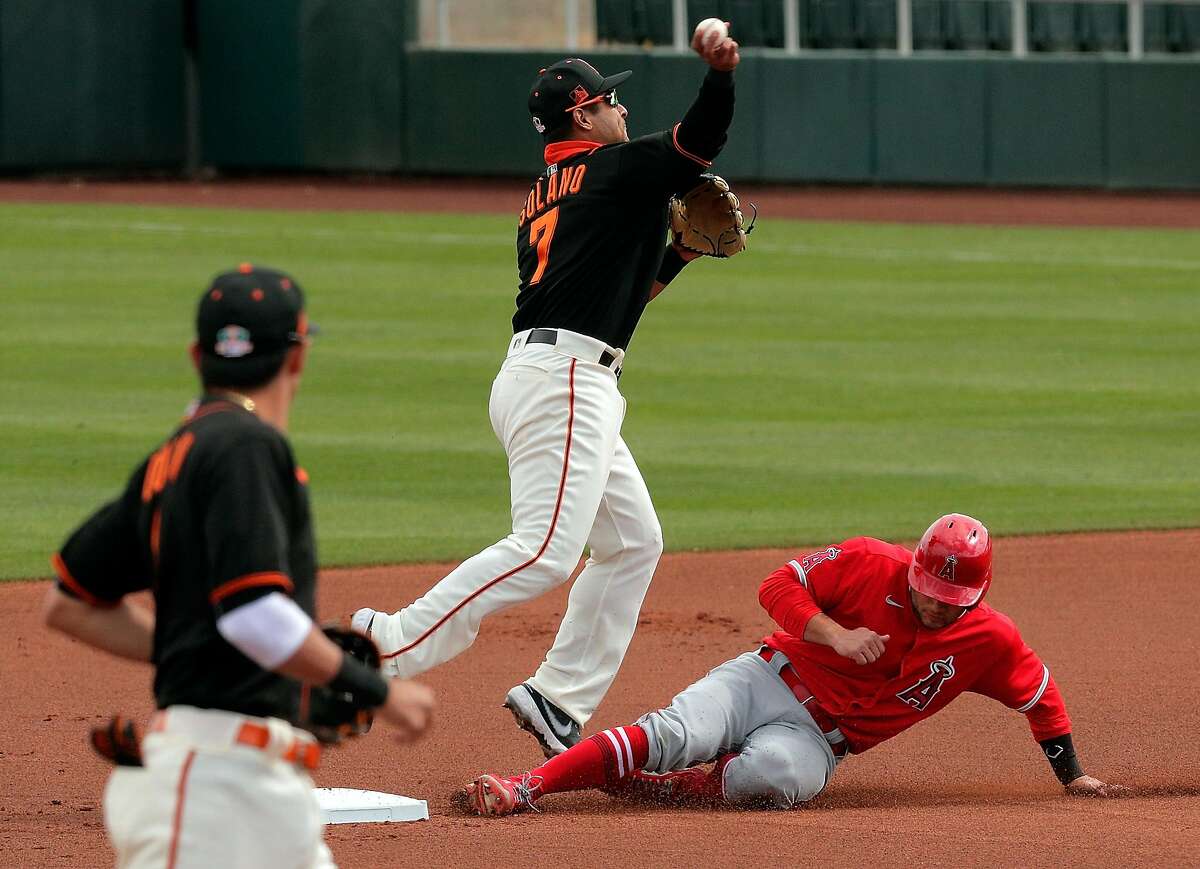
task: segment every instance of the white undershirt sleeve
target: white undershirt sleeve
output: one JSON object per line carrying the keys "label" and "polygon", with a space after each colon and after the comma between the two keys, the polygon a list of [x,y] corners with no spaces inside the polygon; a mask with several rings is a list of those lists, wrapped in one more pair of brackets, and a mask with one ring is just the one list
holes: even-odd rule
{"label": "white undershirt sleeve", "polygon": [[265,669],[273,670],[292,657],[310,632],[313,623],[310,617],[289,597],[280,592],[274,592],[231,610],[217,619],[216,626],[222,637],[250,659]]}

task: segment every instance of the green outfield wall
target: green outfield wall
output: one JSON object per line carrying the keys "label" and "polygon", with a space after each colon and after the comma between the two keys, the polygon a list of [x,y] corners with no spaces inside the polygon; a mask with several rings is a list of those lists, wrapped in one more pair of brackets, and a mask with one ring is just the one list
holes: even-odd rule
{"label": "green outfield wall", "polygon": [[407,169],[403,153],[406,119],[406,41],[414,23],[414,8],[398,0],[272,0],[204,0],[196,5],[196,65],[199,78],[201,163],[225,169],[337,170],[395,172]]}
{"label": "green outfield wall", "polygon": [[[1200,112],[1193,110],[1194,95],[1200,92],[1200,62],[1170,59],[1132,62],[1122,58],[1062,57],[1025,59],[950,53],[912,59],[829,52],[798,57],[748,52],[738,71],[737,117],[719,167],[733,177],[765,181],[1070,186],[1126,188],[1200,188]],[[413,48],[407,52],[409,102],[405,137],[408,172],[503,175],[537,170],[540,143],[523,109],[531,75],[555,53],[443,51]],[[703,69],[694,59],[664,52],[596,53],[590,54],[603,69],[634,69],[634,76],[621,90],[634,134],[668,126],[681,118],[697,88]],[[480,69],[487,70],[486,98],[480,100]]]}
{"label": "green outfield wall", "polygon": [[[7,0],[0,4],[0,168],[11,170],[184,168],[193,141],[192,163],[224,170],[355,171],[426,174],[521,175],[538,170],[541,144],[524,110],[528,86],[538,68],[558,58],[563,51],[441,50],[413,46],[414,4],[399,0],[205,0],[191,4],[158,0],[74,0],[71,4]],[[1018,61],[1002,54],[923,53],[918,57],[827,51],[794,56],[765,49],[746,52],[738,74],[738,114],[718,168],[738,180],[1135,188],[1200,188],[1200,113],[1193,108],[1200,86],[1200,59],[1165,57],[1134,62],[1118,56],[1046,55]],[[593,51],[589,55],[602,69],[633,69],[635,75],[621,90],[634,134],[667,127],[682,117],[704,70],[698,60],[665,50]],[[188,106],[189,60],[196,99]]]}
{"label": "green outfield wall", "polygon": [[65,168],[179,168],[185,159],[184,18],[181,0],[73,0],[59,3],[46,0],[0,0],[0,168],[26,170]]}

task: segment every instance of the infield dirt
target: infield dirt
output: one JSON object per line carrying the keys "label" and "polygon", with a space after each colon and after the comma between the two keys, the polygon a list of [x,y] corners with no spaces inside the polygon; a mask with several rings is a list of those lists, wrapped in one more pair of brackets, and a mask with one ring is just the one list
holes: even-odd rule
{"label": "infield dirt", "polygon": [[[581,866],[1068,866],[1194,865],[1200,850],[1200,679],[1194,666],[1200,651],[1193,566],[1200,530],[1006,538],[998,542],[992,604],[1011,615],[1051,668],[1067,700],[1082,761],[1091,774],[1134,787],[1134,797],[1118,800],[1083,800],[1064,797],[1021,716],[983,698],[966,695],[942,714],[842,766],[824,794],[803,810],[783,813],[632,808],[595,793],[546,798],[543,813],[500,819],[465,818],[449,806],[453,791],[481,771],[516,772],[539,763],[540,752],[500,705],[508,688],[532,672],[551,642],[565,603],[566,588],[488,619],[472,649],[425,677],[439,694],[436,727],[419,746],[398,748],[383,727],[357,743],[327,752],[315,782],[400,792],[428,799],[432,817],[426,823],[330,827],[326,838],[342,867],[480,865]],[[41,628],[38,611],[47,583],[11,583],[0,588],[0,617],[5,625],[0,681],[9,690],[0,747],[0,846],[5,866],[93,867],[112,863],[102,824],[101,794],[108,769],[85,745],[89,724],[116,712],[145,716],[151,712],[150,669],[108,658]],[[778,550],[666,555],[644,606],[641,624],[614,687],[586,732],[632,721],[722,661],[755,646],[771,625],[755,599],[758,581],[796,553]],[[390,608],[406,604],[447,571],[447,564],[323,572],[320,582],[319,616],[344,620],[360,605]]]}

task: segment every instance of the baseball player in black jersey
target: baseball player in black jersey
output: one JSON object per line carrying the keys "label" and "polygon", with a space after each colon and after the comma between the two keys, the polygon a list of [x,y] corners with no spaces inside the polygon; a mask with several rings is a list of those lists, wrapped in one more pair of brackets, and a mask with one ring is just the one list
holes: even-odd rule
{"label": "baseball player in black jersey", "polygon": [[[306,474],[296,463],[286,436],[290,406],[304,370],[309,337],[300,285],[282,272],[244,265],[213,280],[201,299],[192,354],[204,386],[203,395],[172,435],[136,469],[122,493],[78,528],[52,560],[59,579],[46,596],[45,615],[48,625],[114,655],[153,663],[157,709],[140,747],[127,728],[114,728],[101,750],[120,763],[106,789],[105,818],[121,867],[197,867],[332,866],[308,770],[315,768],[321,749],[308,728],[322,685],[356,709],[376,709],[408,739],[425,728],[433,699],[427,687],[383,678],[377,669],[346,653],[314,625],[315,553]],[[125,596],[146,588],[153,592],[153,613]]]}
{"label": "baseball player in black jersey", "polygon": [[724,36],[693,45],[710,67],[689,110],[674,128],[631,140],[616,89],[631,72],[605,76],[580,58],[565,59],[539,72],[528,97],[532,123],[544,137],[546,169],[534,179],[517,220],[516,247],[520,285],[507,356],[493,385],[489,410],[493,428],[507,454],[511,483],[513,533],[465,562],[414,603],[393,614],[362,608],[352,621],[378,642],[389,674],[408,677],[455,657],[474,641],[484,616],[537,596],[569,579],[586,545],[591,555],[574,585],[556,640],[534,676],[508,693],[505,704],[551,757],[574,744],[614,679],[636,626],[639,611],[662,550],[661,530],[647,487],[620,433],[626,405],[617,385],[626,351],[644,309],[693,255],[667,243],[669,197],[694,186],[724,145],[734,106],[733,71],[739,60],[737,43]]}

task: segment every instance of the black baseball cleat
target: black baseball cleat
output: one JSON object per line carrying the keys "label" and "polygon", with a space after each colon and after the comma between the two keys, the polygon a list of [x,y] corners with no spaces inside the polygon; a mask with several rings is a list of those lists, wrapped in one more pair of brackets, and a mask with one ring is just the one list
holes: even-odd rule
{"label": "black baseball cleat", "polygon": [[533,735],[539,742],[546,758],[551,758],[569,749],[581,740],[580,726],[555,705],[526,683],[510,689],[503,705],[510,710],[519,726]]}

